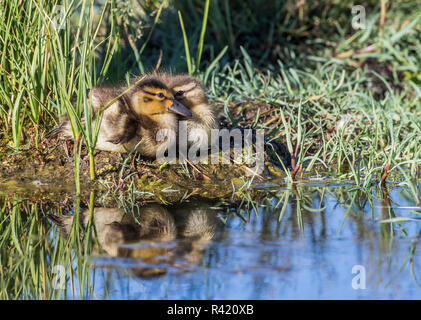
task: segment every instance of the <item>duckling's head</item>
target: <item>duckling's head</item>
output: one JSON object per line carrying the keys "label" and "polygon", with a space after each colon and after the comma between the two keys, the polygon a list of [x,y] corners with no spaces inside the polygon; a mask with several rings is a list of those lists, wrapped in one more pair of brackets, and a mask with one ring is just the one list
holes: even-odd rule
{"label": "duckling's head", "polygon": [[152,119],[158,119],[165,114],[172,113],[187,117],[191,117],[192,115],[191,111],[178,101],[174,97],[171,91],[162,82],[157,79],[151,77],[143,80],[138,83],[133,90],[130,99],[133,112],[139,116],[146,116]]}
{"label": "duckling's head", "polygon": [[181,75],[179,76],[175,76],[171,78],[168,84],[172,91],[176,100],[180,102],[189,109],[193,110],[195,106],[207,104],[207,99],[204,90],[199,81],[195,78],[191,76],[187,75]]}

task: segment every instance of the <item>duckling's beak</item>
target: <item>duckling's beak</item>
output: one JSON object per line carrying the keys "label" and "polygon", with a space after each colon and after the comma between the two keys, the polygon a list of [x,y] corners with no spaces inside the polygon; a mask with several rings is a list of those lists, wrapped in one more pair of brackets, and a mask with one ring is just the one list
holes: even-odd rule
{"label": "duckling's beak", "polygon": [[192,117],[192,112],[182,104],[176,100],[173,100],[173,104],[168,109],[168,111],[181,115],[187,117]]}

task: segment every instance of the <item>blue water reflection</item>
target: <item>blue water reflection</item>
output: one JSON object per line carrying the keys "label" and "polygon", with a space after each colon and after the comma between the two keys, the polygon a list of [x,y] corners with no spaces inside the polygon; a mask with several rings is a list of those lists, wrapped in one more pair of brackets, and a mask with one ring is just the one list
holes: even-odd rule
{"label": "blue water reflection", "polygon": [[[95,285],[95,298],[118,299],[421,299],[421,290],[411,274],[409,258],[413,241],[421,228],[421,222],[412,220],[381,224],[380,220],[402,218],[418,219],[421,211],[409,207],[417,207],[416,201],[406,189],[394,187],[388,195],[377,189],[370,190],[370,194],[349,190],[349,186],[333,188],[307,185],[303,190],[282,190],[277,194],[272,186],[271,201],[266,201],[257,211],[225,207],[215,208],[210,205],[192,203],[188,207],[204,208],[216,217],[212,239],[196,244],[176,237],[166,242],[138,242],[128,246],[118,245],[127,251],[124,257],[102,255],[93,257],[93,281]],[[161,270],[153,276],[145,277],[143,271],[148,265],[144,253],[126,254],[143,248],[164,246],[163,260],[154,261],[150,267]],[[361,276],[360,272],[352,274],[353,266],[362,266],[365,271],[365,289],[353,289],[353,277]],[[417,249],[412,257],[415,276],[421,279],[421,255]],[[172,252],[172,258],[166,261],[168,252]]]}

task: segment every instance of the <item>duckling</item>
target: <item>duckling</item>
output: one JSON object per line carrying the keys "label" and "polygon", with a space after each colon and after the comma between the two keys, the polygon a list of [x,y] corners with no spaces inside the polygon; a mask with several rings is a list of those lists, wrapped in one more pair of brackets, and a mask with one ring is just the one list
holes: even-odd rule
{"label": "duckling", "polygon": [[[175,135],[178,131],[177,114],[186,117],[192,117],[192,112],[175,99],[172,93],[162,81],[152,76],[148,76],[137,83],[129,90],[124,87],[116,88],[93,88],[92,93],[92,108],[94,114],[115,100],[110,106],[105,109],[97,138],[96,149],[113,152],[126,153],[136,148],[139,153],[145,156],[154,158],[160,146],[164,144],[175,143],[175,136],[167,135],[171,141],[157,141],[157,134],[159,130],[172,130]],[[69,120],[66,120],[53,130],[54,133],[61,133],[64,138],[73,138],[72,132]]]}
{"label": "duckling", "polygon": [[200,149],[203,145],[208,148],[210,148],[213,142],[211,132],[212,129],[219,129],[219,125],[214,108],[208,102],[207,97],[203,88],[199,81],[194,77],[187,75],[176,75],[178,76],[167,77],[167,81],[164,81],[173,92],[175,98],[189,109],[190,109],[193,114],[191,118],[186,120],[187,130],[187,145],[190,146],[194,144]]}
{"label": "duckling", "polygon": [[179,118],[179,120],[185,120],[186,122],[187,146],[189,147],[195,144],[197,148],[202,150],[202,146],[206,149],[210,148],[213,143],[211,133],[211,129],[219,129],[219,125],[215,110],[212,105],[209,105],[204,89],[199,81],[195,77],[185,74],[177,75],[173,75],[169,73],[154,73],[153,76],[161,80],[171,90],[175,98],[192,112],[192,117],[188,119],[183,119]]}

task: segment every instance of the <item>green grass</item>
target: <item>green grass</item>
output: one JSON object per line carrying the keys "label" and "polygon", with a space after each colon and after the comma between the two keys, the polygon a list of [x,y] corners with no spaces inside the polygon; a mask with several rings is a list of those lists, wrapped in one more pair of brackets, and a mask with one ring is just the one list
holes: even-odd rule
{"label": "green grass", "polygon": [[[393,58],[391,49],[387,44],[390,37],[397,41],[396,34],[390,28],[389,33],[384,32],[382,41],[383,46],[370,56],[393,69],[388,80],[375,71],[370,71],[369,66],[353,67],[352,64],[364,61],[361,57],[342,59],[308,56],[308,68],[288,67],[279,61],[279,73],[257,70],[248,54],[241,48],[244,57],[213,73],[207,82],[211,97],[216,102],[226,105],[231,102],[235,105],[252,105],[257,103],[270,106],[273,110],[271,117],[279,120],[273,125],[264,125],[269,118],[258,115],[250,124],[256,128],[264,128],[285,142],[293,158],[293,168],[291,178],[296,174],[295,169],[301,169],[305,172],[312,172],[316,164],[322,165],[326,170],[339,173],[365,186],[381,178],[385,168],[389,168],[388,172],[404,168],[413,178],[417,175],[420,163],[421,128],[419,118],[421,113],[420,104],[419,84],[413,81],[400,81],[396,70],[406,69],[399,60]],[[225,108],[226,118],[235,123],[245,123],[240,109]],[[421,62],[407,52],[405,59],[413,73],[417,71]],[[381,95],[375,93],[367,87],[377,78],[383,91]],[[419,20],[421,14],[415,13],[413,19],[408,18],[409,23]],[[415,31],[405,27],[411,38]],[[421,39],[413,39],[415,48]],[[395,42],[395,47],[399,47],[399,42]]]}
{"label": "green grass", "polygon": [[[421,206],[419,180],[421,133],[421,8],[413,1],[383,1],[387,6],[383,26],[379,1],[366,1],[367,27],[363,30],[352,30],[351,1],[325,1],[322,6],[306,0],[298,7],[295,1],[276,1],[269,5],[263,0],[241,1],[221,0],[145,1],[139,6],[117,0],[100,3],[84,0],[56,2],[11,0],[0,3],[0,142],[16,154],[24,149],[36,150],[46,133],[54,127],[63,115],[69,116],[75,138],[74,151],[76,194],[81,194],[79,166],[82,142],[88,150],[91,179],[97,174],[93,159],[99,124],[90,111],[90,98],[85,90],[107,83],[116,83],[154,68],[162,51],[162,68],[195,74],[206,87],[211,101],[223,111],[223,120],[229,128],[239,126],[266,129],[267,135],[286,144],[292,156],[292,167],[278,183],[285,187],[257,199],[253,190],[254,178],[243,178],[241,185],[232,185],[232,194],[243,200],[235,202],[235,209],[220,219],[237,218],[246,223],[262,206],[275,207],[282,222],[289,207],[294,214],[294,226],[303,231],[306,214],[323,211],[323,198],[330,194],[345,210],[343,221],[359,218],[360,210],[368,205],[374,217],[373,202],[380,199],[385,205],[381,212],[382,244],[385,249],[391,248],[396,232],[407,235],[402,223],[411,219],[399,216],[391,208],[384,181],[398,183],[406,201]],[[88,257],[97,244],[92,218],[95,197],[92,193],[86,204],[91,211],[91,219],[86,229],[75,220],[69,239],[59,237],[57,227],[46,217],[64,212],[63,205],[49,207],[12,196],[0,201],[0,299],[51,299],[94,296],[93,272]],[[99,181],[121,207],[135,207],[141,198],[167,201],[149,189],[140,188],[132,174],[124,176],[124,170],[130,167],[129,157],[125,157],[116,182]],[[321,207],[315,209],[305,180],[324,177],[330,173],[339,184],[351,184],[337,188],[316,188]],[[62,30],[53,24],[55,4],[65,4],[67,15]],[[66,269],[65,284],[61,290],[53,289],[58,270],[54,266]],[[72,214],[78,217],[82,199],[76,196]],[[413,274],[414,243],[402,268],[409,262]],[[217,204],[229,207],[233,199]],[[264,114],[263,107],[272,110]],[[245,115],[255,109],[250,118]],[[168,185],[164,191],[174,191]],[[191,195],[186,191],[183,200]]]}
{"label": "green grass", "polygon": [[[171,28],[170,33],[177,32],[178,48],[185,47],[185,63],[190,74],[196,74],[205,84],[213,101],[227,106],[232,103],[268,104],[273,107],[276,126],[265,125],[268,119],[257,114],[255,120],[249,121],[246,125],[270,130],[272,135],[285,142],[292,156],[293,167],[288,179],[294,179],[300,171],[311,172],[316,164],[345,175],[359,184],[365,185],[401,167],[409,171],[413,178],[418,171],[420,151],[418,147],[421,138],[419,121],[421,89],[419,80],[420,58],[416,53],[421,46],[420,27],[421,12],[419,8],[409,11],[412,5],[404,0],[400,6],[389,4],[384,25],[379,31],[380,8],[374,4],[368,4],[366,30],[352,30],[344,15],[350,7],[349,3],[333,4],[329,9],[332,14],[337,13],[342,24],[332,24],[331,18],[309,4],[297,9],[298,17],[293,21],[290,3],[272,8],[280,17],[286,16],[282,25],[267,21],[266,9],[257,10],[257,0],[248,4],[208,1],[199,9],[196,2],[179,2],[174,8],[171,2],[153,2],[141,10],[129,7],[126,18],[113,15],[123,9],[118,2],[106,2],[104,6],[81,0],[66,3],[66,23],[62,29],[53,27],[55,6],[41,1],[21,4],[17,1],[8,2],[1,14],[4,27],[0,36],[2,50],[0,96],[0,117],[5,139],[16,150],[29,144],[36,147],[43,136],[39,134],[52,127],[61,114],[68,114],[75,138],[75,173],[77,182],[81,141],[87,146],[91,163],[90,176],[95,177],[93,155],[100,121],[93,121],[86,90],[105,82],[122,81],[116,77],[115,68],[125,70],[130,64],[121,63],[121,56],[131,50],[139,70],[144,71],[144,62],[156,63],[156,58],[148,60],[148,46],[153,53],[157,36],[172,18],[172,11],[178,8],[179,28]],[[246,47],[239,46],[237,38],[259,36],[245,32],[246,21],[237,18],[234,8],[247,13],[255,9],[256,18],[265,16],[261,23],[262,28],[267,27],[292,37],[275,64],[268,63],[264,69],[256,52],[245,42]],[[312,30],[302,36],[309,55],[295,41],[293,28],[299,25]],[[135,41],[132,16],[143,19],[144,35],[139,43]],[[225,108],[225,116],[230,125],[236,125],[240,121],[230,108]],[[227,35],[226,40],[215,43],[214,33]],[[182,15],[196,9],[184,26]],[[227,55],[234,58],[231,62],[221,63]],[[329,36],[323,39],[327,26],[331,28]],[[311,25],[317,20],[320,25],[320,30]],[[86,117],[84,123],[80,122],[82,111]],[[220,47],[222,51],[217,56],[213,55]],[[163,60],[164,66],[171,67],[168,61]],[[191,58],[192,47],[197,53]],[[200,72],[200,64],[207,66]],[[256,23],[251,15],[250,24]],[[201,28],[191,28],[194,23]]]}
{"label": "green grass", "polygon": [[[420,58],[417,53],[421,47],[420,25],[421,9],[407,1],[387,2],[385,19],[376,1],[367,2],[366,30],[353,30],[351,26],[351,2],[326,2],[321,8],[305,1],[301,7],[294,7],[291,1],[264,7],[258,0],[248,2],[229,1],[151,1],[139,7],[130,5],[126,7],[119,1],[107,1],[104,5],[85,0],[63,2],[66,10],[66,22],[61,29],[53,24],[56,5],[39,0],[22,4],[18,1],[3,2],[0,15],[3,26],[0,30],[1,63],[0,88],[0,124],[3,129],[1,139],[17,152],[23,148],[36,148],[43,139],[43,134],[52,128],[64,113],[69,117],[75,139],[74,150],[76,193],[80,194],[79,173],[81,143],[87,147],[90,163],[90,178],[95,179],[94,152],[100,121],[94,121],[86,90],[107,82],[119,82],[135,73],[141,73],[156,65],[156,46],[161,45],[163,67],[195,74],[204,82],[213,103],[223,106],[226,126],[248,126],[265,129],[272,138],[284,142],[292,155],[292,170],[286,170],[288,180],[292,181],[301,175],[322,168],[363,187],[369,186],[373,181],[381,183],[393,173],[404,172],[413,179],[419,174],[421,128],[419,118],[421,114]],[[241,114],[258,105],[253,119],[245,119]],[[259,106],[269,106],[272,110],[269,116],[260,113]],[[276,19],[270,19],[269,11],[274,12]]]}

